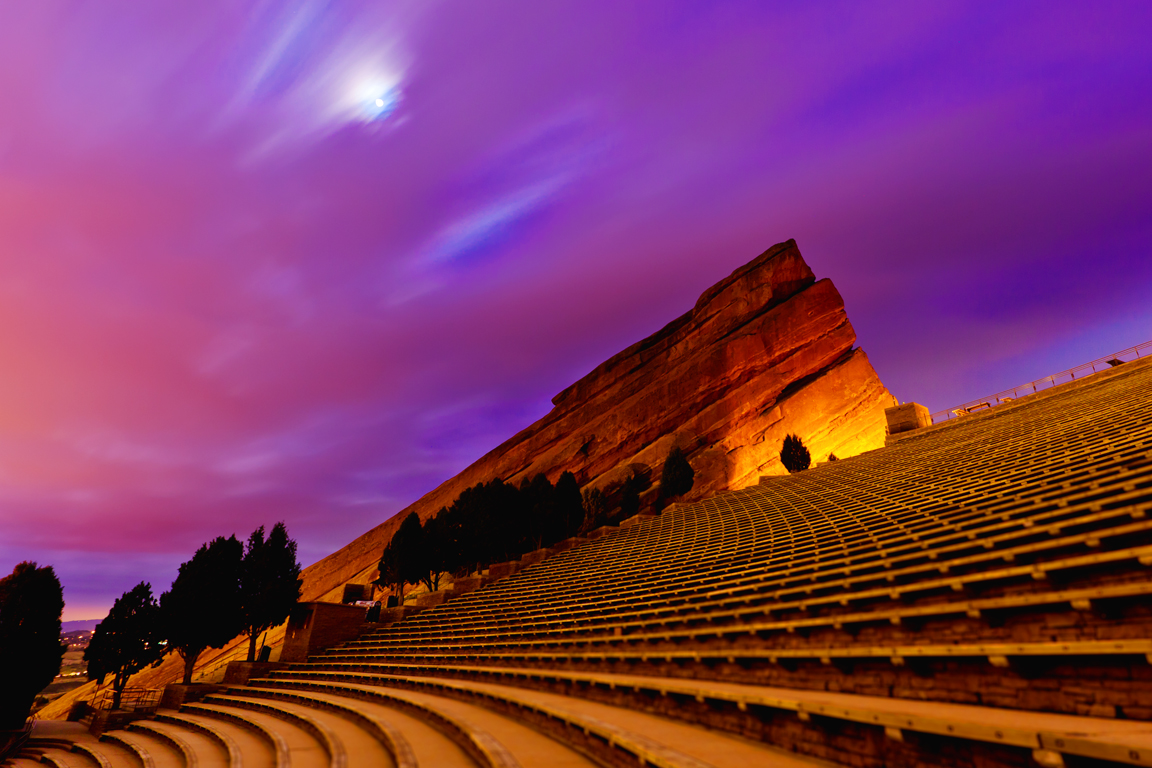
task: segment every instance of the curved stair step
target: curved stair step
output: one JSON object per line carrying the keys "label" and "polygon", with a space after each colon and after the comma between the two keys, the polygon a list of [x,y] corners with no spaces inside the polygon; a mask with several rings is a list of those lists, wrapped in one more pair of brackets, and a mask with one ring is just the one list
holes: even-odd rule
{"label": "curved stair step", "polygon": [[208,739],[227,755],[227,768],[275,768],[275,756],[263,738],[232,723],[223,723],[212,718],[186,713],[177,714],[166,712],[160,712],[153,718],[152,723],[169,725]]}
{"label": "curved stair step", "polygon": [[298,724],[248,706],[238,706],[232,702],[210,701],[213,697],[209,696],[200,702],[182,708],[196,713],[209,714],[249,727],[262,734],[274,745],[277,756],[277,765],[281,768],[331,768],[331,758],[322,742],[307,729]]}
{"label": "curved stair step", "polygon": [[[418,711],[397,706],[388,706],[382,703],[360,698],[350,704],[369,716],[388,723],[403,733],[412,750],[417,765],[423,768],[475,768],[485,764],[478,762],[460,743],[461,737],[448,734],[429,722],[430,718]],[[351,702],[348,698],[332,696],[333,700]],[[328,696],[317,692],[313,696]]]}
{"label": "curved stair step", "polygon": [[134,753],[116,744],[107,742],[94,741],[78,741],[73,743],[72,751],[86,756],[97,763],[98,768],[141,768],[141,763]]}
{"label": "curved stair step", "polygon": [[[342,680],[341,686],[368,691],[385,686],[422,693],[463,699],[528,722],[574,747],[613,761],[627,755],[626,761],[638,761],[663,768],[719,768],[742,765],[748,760],[769,762],[783,766],[813,766],[816,761],[704,728],[619,707],[537,691],[490,684],[463,682],[445,679],[345,673],[281,674],[267,683],[279,683],[289,679],[295,684],[331,683]],[[632,727],[620,726],[626,720],[635,723]]]}
{"label": "curved stair step", "polygon": [[233,740],[251,745],[253,740],[258,741],[270,755],[272,768],[293,768],[288,743],[279,731],[271,730],[260,721],[249,718],[246,713],[237,712],[227,708],[200,703],[182,705],[179,715],[189,715],[221,721],[242,732],[232,732]]}
{"label": "curved stair step", "polygon": [[133,722],[127,729],[131,732],[142,732],[166,743],[182,756],[185,768],[228,768],[228,760],[226,752],[211,738],[203,733],[175,726],[169,723],[159,723],[147,720]]}
{"label": "curved stair step", "polygon": [[4,764],[13,768],[41,768],[39,761],[39,757],[25,756],[18,754],[17,756],[7,759]]}
{"label": "curved stair step", "polygon": [[[418,763],[412,748],[402,732],[386,719],[364,711],[360,708],[334,698],[309,695],[295,695],[291,700],[300,702],[310,708],[328,711],[356,724],[361,729],[368,733],[389,755],[397,768],[418,768]],[[243,696],[267,696],[271,693],[273,698],[284,699],[281,691],[264,692],[257,688],[244,687],[229,689],[228,694]]]}
{"label": "curved stair step", "polygon": [[72,745],[69,741],[66,746],[60,746],[46,747],[40,759],[40,763],[56,768],[93,768],[94,764],[87,758],[81,755],[69,753]]}
{"label": "curved stair step", "polygon": [[[384,691],[377,689],[369,692],[367,697],[413,714],[424,720],[456,742],[481,768],[523,768],[503,744],[489,733],[471,723],[445,713],[439,707],[431,706],[418,696],[412,696],[400,691]],[[278,686],[275,680],[253,681],[253,686],[268,684],[267,688],[249,688],[250,694],[258,691],[260,695],[279,698],[293,698],[296,694],[282,690],[292,686]],[[317,691],[329,691],[330,687],[322,682],[310,689]]]}
{"label": "curved stair step", "polygon": [[101,742],[116,744],[133,753],[144,768],[188,768],[183,754],[168,742],[146,733],[130,733],[124,730],[114,730],[102,734],[100,738]]}
{"label": "curved stair step", "polygon": [[[471,726],[486,731],[499,743],[525,768],[598,768],[602,763],[560,740],[504,714],[468,702],[409,691],[408,695],[445,715],[467,723]],[[366,700],[357,703],[363,707],[372,706]],[[317,693],[313,696],[333,696]]]}
{"label": "curved stair step", "polygon": [[378,687],[341,686],[324,683],[295,685],[286,685],[280,679],[252,680],[257,687],[249,693],[274,697],[302,697],[339,702],[343,699],[359,699],[358,708],[365,708],[364,702],[373,702],[385,712],[398,708],[414,714],[422,720],[431,723],[462,746],[480,766],[488,768],[510,768],[516,766],[550,768],[562,766],[579,767],[598,765],[559,740],[545,736],[504,715],[489,712],[481,707],[461,706],[460,702],[411,691],[383,690]]}
{"label": "curved stair step", "polygon": [[206,703],[242,708],[264,713],[291,724],[312,736],[320,745],[328,757],[328,768],[348,768],[348,756],[344,738],[346,729],[335,727],[326,719],[302,708],[275,704],[232,693],[231,695],[214,694],[205,698]]}

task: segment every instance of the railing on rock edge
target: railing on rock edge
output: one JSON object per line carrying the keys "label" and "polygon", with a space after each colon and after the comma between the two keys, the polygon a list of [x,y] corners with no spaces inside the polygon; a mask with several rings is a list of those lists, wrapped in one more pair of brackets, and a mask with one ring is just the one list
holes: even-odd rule
{"label": "railing on rock edge", "polygon": [[1152,340],[1138,345],[1041,379],[1024,384],[988,397],[970,401],[954,408],[938,412],[931,415],[932,424],[936,424],[968,414],[981,411],[1076,379],[1078,374],[1085,375],[1084,372],[1089,371],[1088,375],[1141,357],[1141,353],[1152,350]]}
{"label": "railing on rock edge", "polygon": [[[155,711],[159,704],[163,690],[156,689],[128,687],[123,690],[120,703],[120,711],[145,713]],[[112,709],[114,698],[114,690],[106,689],[91,700],[89,705],[93,711],[98,712]]]}
{"label": "railing on rock edge", "polygon": [[0,730],[0,763],[2,763],[10,757],[16,754],[27,742],[30,736],[35,716],[33,715],[26,722],[23,728],[14,731]]}

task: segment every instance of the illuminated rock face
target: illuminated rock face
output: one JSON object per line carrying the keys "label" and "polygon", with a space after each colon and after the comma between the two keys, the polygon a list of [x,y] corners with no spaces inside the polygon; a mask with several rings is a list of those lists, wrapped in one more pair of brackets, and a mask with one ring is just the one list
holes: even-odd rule
{"label": "illuminated rock face", "polygon": [[415,510],[424,520],[452,502],[464,488],[499,477],[514,483],[543,471],[553,482],[565,470],[572,471],[584,487],[610,488],[638,469],[657,479],[664,459],[673,445],[682,447],[697,475],[688,500],[755,484],[761,475],[784,473],[778,457],[784,435],[793,431],[805,441],[815,462],[826,461],[830,453],[842,458],[884,445],[886,407],[895,404],[861,350],[852,348],[856,338],[838,292],[828,279],[817,281],[792,240],[773,247],[702,294],[694,308],[649,337],[609,359],[553,399],[555,409],[386,522],[305,571],[304,600],[323,598],[347,581],[361,581],[375,566],[382,548],[402,519]]}

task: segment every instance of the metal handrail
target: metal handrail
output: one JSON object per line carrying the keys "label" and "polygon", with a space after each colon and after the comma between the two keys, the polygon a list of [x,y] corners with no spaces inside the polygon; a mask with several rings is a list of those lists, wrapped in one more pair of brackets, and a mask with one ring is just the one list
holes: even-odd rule
{"label": "metal handrail", "polygon": [[[128,687],[123,690],[120,703],[120,710],[142,712],[153,711],[158,707],[162,693],[162,689],[154,689],[134,687]],[[114,699],[114,691],[110,688],[102,691],[88,703],[95,711],[111,710]]]}
{"label": "metal handrail", "polygon": [[0,731],[0,764],[15,755],[29,740],[36,715],[32,715],[25,722],[21,729]]}
{"label": "metal handrail", "polygon": [[1076,379],[1076,374],[1090,369],[1092,373],[1141,357],[1141,352],[1152,351],[1152,341],[1148,341],[1124,350],[1049,376],[998,393],[989,397],[977,399],[931,415],[932,423],[935,424],[1000,405],[1057,385]]}

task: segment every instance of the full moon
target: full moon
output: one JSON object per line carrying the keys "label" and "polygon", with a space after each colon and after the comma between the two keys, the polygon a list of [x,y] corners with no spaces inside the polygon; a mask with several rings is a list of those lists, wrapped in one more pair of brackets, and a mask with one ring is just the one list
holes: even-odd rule
{"label": "full moon", "polygon": [[379,107],[383,107],[385,103],[383,99],[378,97],[375,101],[376,106]]}

